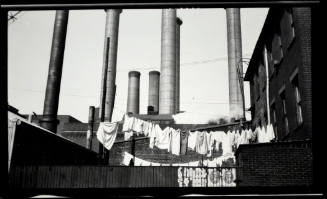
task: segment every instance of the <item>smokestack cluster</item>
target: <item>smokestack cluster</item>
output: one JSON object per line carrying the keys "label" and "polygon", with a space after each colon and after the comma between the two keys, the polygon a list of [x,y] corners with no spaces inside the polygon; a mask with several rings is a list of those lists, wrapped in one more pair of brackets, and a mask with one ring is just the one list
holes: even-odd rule
{"label": "smokestack cluster", "polygon": [[[159,109],[159,95],[160,77],[160,72],[156,71],[150,71],[149,74],[149,85],[148,100],[148,114],[152,114],[149,112],[158,113]],[[152,107],[152,110],[150,110],[149,111],[150,107]]]}
{"label": "smokestack cluster", "polygon": [[162,9],[162,16],[161,39],[161,73],[160,78],[159,99],[159,114],[175,114],[176,92],[176,9]]}
{"label": "smokestack cluster", "polygon": [[51,52],[50,59],[48,75],[46,91],[44,102],[43,117],[40,121],[40,125],[44,128],[53,132],[56,133],[57,129],[57,126],[59,122],[57,119],[57,113],[58,109],[60,88],[62,72],[63,63],[66,37],[69,12],[68,10],[57,10],[56,12],[52,42]]}
{"label": "smokestack cluster", "polygon": [[116,84],[115,86],[116,74],[116,69],[117,51],[118,39],[119,21],[120,13],[123,11],[120,9],[105,9],[106,15],[105,36],[104,55],[102,73],[101,89],[100,98],[100,108],[99,112],[100,116],[99,116],[101,121],[111,121],[111,118],[113,110]]}
{"label": "smokestack cluster", "polygon": [[[244,114],[244,110],[242,96],[237,68],[238,67],[240,71],[239,71],[243,76],[242,57],[242,45],[241,32],[240,9],[238,8],[226,8],[227,28],[227,35],[228,57],[228,63],[229,85],[229,95],[230,113],[230,117],[236,119],[243,118]],[[243,82],[240,83],[243,84]]]}
{"label": "smokestack cluster", "polygon": [[128,75],[129,75],[128,89],[127,108],[127,113],[139,114],[139,108],[140,102],[139,104],[140,98],[140,72],[136,71],[130,71]]}

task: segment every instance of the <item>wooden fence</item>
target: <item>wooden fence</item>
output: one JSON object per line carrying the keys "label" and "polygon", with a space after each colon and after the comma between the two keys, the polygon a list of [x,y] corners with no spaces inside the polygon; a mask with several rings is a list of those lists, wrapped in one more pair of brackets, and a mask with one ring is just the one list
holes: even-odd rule
{"label": "wooden fence", "polygon": [[[9,186],[14,189],[19,188],[27,189],[32,188],[131,188],[154,187],[176,187],[195,186],[199,187],[222,186],[235,186],[234,182],[235,178],[235,168],[229,168],[181,167],[139,166],[141,167],[118,166],[109,167],[107,166],[54,166],[48,165],[46,166],[15,166],[10,169],[9,176]],[[229,176],[229,179],[225,178]]]}

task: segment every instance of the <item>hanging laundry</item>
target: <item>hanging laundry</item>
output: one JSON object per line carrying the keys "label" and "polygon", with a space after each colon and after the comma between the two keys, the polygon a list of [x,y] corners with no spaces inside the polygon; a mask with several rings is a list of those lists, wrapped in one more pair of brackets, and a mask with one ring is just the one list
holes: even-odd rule
{"label": "hanging laundry", "polygon": [[116,122],[112,123],[108,122],[100,122],[99,127],[97,131],[97,139],[98,139],[100,143],[102,143],[105,148],[109,150],[110,150],[115,141],[117,133],[118,127],[118,123]]}
{"label": "hanging laundry", "polygon": [[128,131],[130,132],[124,132],[124,139],[125,141],[130,139],[133,135],[133,131]]}
{"label": "hanging laundry", "polygon": [[150,124],[151,123],[147,121],[143,121],[142,130],[142,134],[144,134],[144,136],[148,136],[148,129]]}
{"label": "hanging laundry", "polygon": [[241,137],[240,132],[241,131],[237,130],[235,132],[234,140],[234,144],[236,147],[237,149],[239,145],[241,140],[240,141]]}
{"label": "hanging laundry", "polygon": [[203,132],[198,132],[196,140],[196,152],[203,155],[207,154],[208,150],[207,141],[206,135],[207,137],[207,132],[205,131],[201,131]]}
{"label": "hanging laundry", "polygon": [[180,155],[180,148],[181,144],[180,146],[181,139],[180,130],[176,130],[172,128],[170,128],[171,134],[170,133],[169,145],[168,152],[170,152],[175,155]]}
{"label": "hanging laundry", "polygon": [[269,142],[274,139],[275,139],[274,129],[273,128],[272,124],[269,124],[267,127],[267,136],[265,137],[267,137],[266,141]]}
{"label": "hanging laundry", "polygon": [[134,132],[135,131],[137,134],[138,135],[142,132],[143,120],[139,119],[140,118],[135,118],[134,121],[132,128]]}
{"label": "hanging laundry", "polygon": [[229,155],[234,153],[232,151],[233,139],[234,135],[233,134],[231,131],[228,131],[223,138],[222,142],[223,156]]}
{"label": "hanging laundry", "polygon": [[152,150],[155,144],[157,132],[162,131],[159,125],[157,124],[153,125],[155,124],[151,124],[150,126],[149,124],[149,132],[148,137],[150,137],[150,138],[149,146]]}
{"label": "hanging laundry", "polygon": [[219,151],[220,142],[221,144],[224,136],[225,136],[225,132],[223,131],[214,131],[216,132],[211,132],[211,139],[213,142],[214,140],[216,144],[215,145],[216,150]]}
{"label": "hanging laundry", "polygon": [[188,148],[192,149],[194,152],[196,145],[197,135],[199,132],[200,131],[191,132],[190,130],[188,138]]}
{"label": "hanging laundry", "polygon": [[266,131],[264,127],[257,127],[256,132],[257,130],[257,139],[258,143],[262,143],[266,142],[265,135],[266,137]]}
{"label": "hanging laundry", "polygon": [[130,154],[126,152],[124,152],[123,159],[121,163],[122,165],[129,166],[130,164],[131,159],[133,159],[133,155]]}
{"label": "hanging laundry", "polygon": [[122,131],[125,132],[125,131],[129,131],[133,130],[134,120],[136,118],[132,117],[131,117],[126,114],[124,116],[123,128]]}
{"label": "hanging laundry", "polygon": [[188,132],[181,132],[180,137],[181,135],[180,149],[180,153],[181,155],[185,155],[187,153],[188,137]]}
{"label": "hanging laundry", "polygon": [[154,127],[156,128],[156,133],[155,146],[156,146],[160,149],[168,149],[169,147],[169,143],[171,131],[170,127],[166,127],[163,131],[158,124]]}
{"label": "hanging laundry", "polygon": [[207,132],[206,131],[206,136],[207,140],[206,138],[208,150],[207,155],[207,157],[211,157],[212,156],[213,146],[212,146],[214,141],[213,141],[211,137],[211,133]]}

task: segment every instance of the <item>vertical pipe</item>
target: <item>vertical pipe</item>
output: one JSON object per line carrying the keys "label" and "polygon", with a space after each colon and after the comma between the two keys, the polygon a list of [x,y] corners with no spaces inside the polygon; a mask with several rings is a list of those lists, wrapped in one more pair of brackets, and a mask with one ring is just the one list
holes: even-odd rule
{"label": "vertical pipe", "polygon": [[94,118],[95,108],[94,106],[90,106],[89,109],[88,125],[87,136],[86,145],[88,149],[92,149],[92,144],[93,134]]}
{"label": "vertical pipe", "polygon": [[108,38],[105,38],[104,55],[104,63],[102,71],[101,87],[100,98],[99,114],[100,122],[104,122],[105,108],[106,90],[107,72],[106,72],[108,69],[108,60],[110,41],[110,37],[106,37]]}
{"label": "vertical pipe", "polygon": [[175,92],[176,91],[175,95],[176,99],[175,105],[175,111],[177,114],[180,110],[180,27],[182,24],[183,23],[181,19],[177,17],[176,20],[176,88]]}
{"label": "vertical pipe", "polygon": [[161,69],[159,95],[159,114],[175,114],[175,99],[176,101],[175,95],[176,85],[175,87],[176,81],[176,71],[175,66],[176,68],[176,9],[163,9],[162,12],[161,37]]}
{"label": "vertical pipe", "polygon": [[115,87],[116,74],[117,52],[118,39],[119,23],[119,17],[122,10],[120,9],[105,9],[106,16],[105,38],[111,38],[107,48],[107,43],[105,43],[104,50],[104,55],[103,68],[102,72],[106,74],[104,81],[102,85],[104,85],[105,81],[105,95],[103,90],[101,94],[106,96],[101,98],[105,100],[104,110],[100,109],[100,113],[104,114],[104,121],[111,121],[112,108],[114,103]]}
{"label": "vertical pipe", "polygon": [[269,100],[270,102],[269,97],[269,73],[268,64],[267,49],[265,45],[264,47],[264,62],[266,73],[266,95],[267,111],[267,117],[268,123],[267,125],[271,124],[270,123],[270,111]]}
{"label": "vertical pipe", "polygon": [[153,110],[154,112],[158,113],[159,109],[159,96],[160,72],[158,71],[150,71],[149,74],[149,85],[148,102],[148,106],[152,106],[154,108]]}
{"label": "vertical pipe", "polygon": [[47,83],[45,98],[44,100],[43,117],[40,121],[40,125],[44,128],[56,133],[58,124],[57,115],[59,99],[62,71],[64,55],[67,27],[69,11],[67,10],[57,10],[56,13],[54,25],[54,30],[53,34],[51,51],[49,67]]}
{"label": "vertical pipe", "polygon": [[231,118],[239,119],[243,117],[244,113],[244,109],[242,99],[241,88],[243,81],[240,85],[238,74],[237,71],[237,67],[239,67],[240,72],[243,76],[242,57],[242,48],[241,29],[240,8],[226,8],[227,28],[227,36],[228,58],[228,62],[229,84],[229,94],[230,114]]}
{"label": "vertical pipe", "polygon": [[128,89],[127,108],[127,113],[139,114],[139,110],[140,92],[140,72],[136,71],[130,71],[128,75],[129,75]]}

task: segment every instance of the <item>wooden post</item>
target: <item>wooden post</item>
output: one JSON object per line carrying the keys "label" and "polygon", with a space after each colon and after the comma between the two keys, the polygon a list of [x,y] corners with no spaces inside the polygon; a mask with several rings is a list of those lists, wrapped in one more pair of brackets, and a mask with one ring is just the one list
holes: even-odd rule
{"label": "wooden post", "polygon": [[92,146],[93,134],[94,120],[94,116],[95,108],[94,106],[90,106],[89,109],[88,127],[86,142],[86,145],[88,149],[92,150]]}

